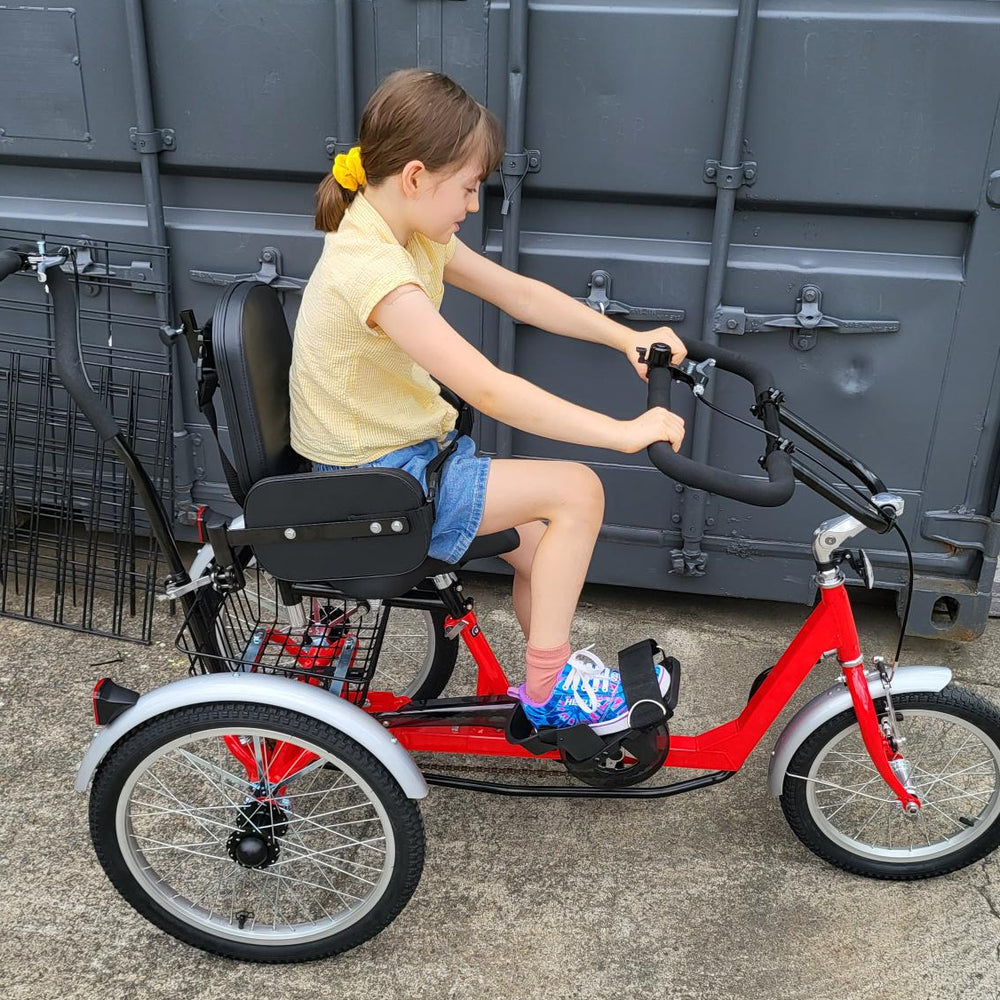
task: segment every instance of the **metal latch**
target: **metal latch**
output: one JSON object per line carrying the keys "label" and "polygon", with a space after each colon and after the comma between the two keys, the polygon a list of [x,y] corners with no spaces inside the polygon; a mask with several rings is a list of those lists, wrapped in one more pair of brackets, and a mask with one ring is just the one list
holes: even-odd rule
{"label": "metal latch", "polygon": [[591,274],[588,286],[590,293],[586,298],[576,298],[603,315],[611,315],[622,316],[634,320],[673,322],[684,321],[686,310],[654,307],[641,307],[629,305],[611,298],[612,277],[606,270],[596,270]]}
{"label": "metal latch", "polygon": [[219,285],[229,285],[239,281],[255,281],[268,285],[278,291],[300,291],[306,286],[306,280],[281,274],[282,264],[281,252],[276,248],[268,246],[263,248],[259,256],[260,268],[258,272],[238,274],[197,270],[189,270],[189,276],[196,282]]}
{"label": "metal latch", "polygon": [[817,285],[807,284],[802,287],[796,299],[796,315],[765,315],[748,313],[741,307],[721,306],[716,310],[713,320],[713,329],[715,333],[736,335],[786,329],[790,330],[791,346],[800,351],[810,350],[816,345],[817,330],[824,329],[844,333],[895,333],[900,331],[901,322],[892,320],[846,320],[825,316],[822,312],[822,291]]}
{"label": "metal latch", "polygon": [[[539,150],[527,150],[520,153],[505,152],[501,162],[500,169],[501,182],[504,192],[504,200],[501,207],[501,215],[506,216],[509,212],[512,196],[522,182],[527,173],[537,173],[541,168],[541,155]],[[518,178],[517,183],[508,191],[506,181],[507,177]]]}
{"label": "metal latch", "polygon": [[[149,286],[153,278],[153,267],[150,261],[133,261],[127,265],[115,265],[100,263],[94,260],[92,248],[87,244],[76,247],[75,256],[75,268],[72,260],[66,262],[61,269],[69,275],[77,274],[83,282],[93,282],[97,280],[120,283],[129,286],[135,291],[142,294],[154,294],[156,289]],[[91,294],[96,294],[98,289],[94,288]]]}

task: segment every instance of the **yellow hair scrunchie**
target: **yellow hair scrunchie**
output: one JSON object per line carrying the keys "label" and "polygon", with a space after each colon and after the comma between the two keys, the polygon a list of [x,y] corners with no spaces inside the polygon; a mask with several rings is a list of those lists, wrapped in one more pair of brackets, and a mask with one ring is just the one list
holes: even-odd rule
{"label": "yellow hair scrunchie", "polygon": [[360,186],[366,184],[366,175],[361,162],[361,153],[360,146],[353,146],[346,155],[342,153],[335,156],[332,172],[338,183],[344,188],[351,191],[357,191]]}

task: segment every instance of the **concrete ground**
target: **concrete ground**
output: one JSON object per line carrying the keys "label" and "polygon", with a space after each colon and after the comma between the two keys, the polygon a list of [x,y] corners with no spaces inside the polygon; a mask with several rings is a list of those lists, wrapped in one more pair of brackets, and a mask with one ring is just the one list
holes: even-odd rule
{"label": "concrete ground", "polygon": [[[525,800],[434,788],[423,806],[428,848],[423,879],[408,907],[383,933],[352,952],[320,963],[278,967],[238,964],[189,948],[146,923],[115,893],[96,860],[87,829],[87,799],[72,790],[73,776],[92,733],[90,688],[102,673],[141,691],[183,675],[185,667],[171,643],[176,622],[161,614],[151,649],[0,618],[0,770],[5,806],[0,816],[0,994],[12,1000],[60,1000],[77,997],[136,998],[488,998],[789,998],[995,998],[1000,996],[1000,859],[995,855],[963,871],[936,880],[898,884],[855,878],[820,861],[797,841],[765,787],[767,761],[780,721],[736,777],[720,786],[661,801]],[[674,732],[696,732],[737,714],[755,674],[777,658],[806,615],[803,607],[587,586],[572,635],[575,647],[592,643],[606,656],[638,639],[652,634],[684,664],[684,682]],[[909,639],[903,662],[947,662],[963,684],[1000,701],[1000,622],[990,621],[984,638],[966,645]],[[467,574],[486,633],[503,664],[519,664],[523,646],[504,578]],[[857,610],[865,650],[893,654],[897,623],[890,608],[872,603]],[[825,662],[808,680],[792,707],[833,682],[835,667]],[[452,693],[470,690],[469,659],[464,649]]]}

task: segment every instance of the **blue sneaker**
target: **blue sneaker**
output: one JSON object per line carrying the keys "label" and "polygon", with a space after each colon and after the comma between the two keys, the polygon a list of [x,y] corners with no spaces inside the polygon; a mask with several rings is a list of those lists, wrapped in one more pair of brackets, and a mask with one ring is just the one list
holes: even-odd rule
{"label": "blue sneaker", "polygon": [[[574,652],[558,677],[548,700],[542,703],[533,702],[527,695],[525,684],[509,690],[509,695],[518,698],[528,719],[536,730],[547,727],[563,728],[583,723],[588,725],[599,735],[609,735],[629,728],[629,710],[619,672],[605,665],[597,655],[590,652],[592,645]],[[655,665],[661,696],[665,696],[670,686],[670,674],[660,665]]]}

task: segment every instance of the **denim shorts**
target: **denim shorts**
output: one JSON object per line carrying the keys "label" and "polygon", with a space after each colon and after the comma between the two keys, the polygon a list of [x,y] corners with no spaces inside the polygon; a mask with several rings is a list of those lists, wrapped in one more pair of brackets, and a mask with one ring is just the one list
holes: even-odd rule
{"label": "denim shorts", "polygon": [[[475,443],[470,436],[461,436],[458,441],[456,449],[445,462],[440,475],[428,557],[453,565],[465,554],[477,533],[483,514],[491,458],[475,454]],[[313,462],[313,471],[337,471],[347,468],[366,468],[377,467],[402,469],[417,478],[426,491],[427,487],[426,466],[439,452],[437,439],[429,439],[420,443],[404,447],[372,461],[355,466],[337,466]],[[446,444],[452,441],[457,432],[451,431],[446,440]]]}

